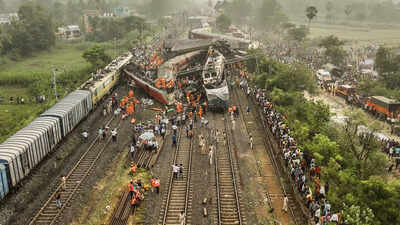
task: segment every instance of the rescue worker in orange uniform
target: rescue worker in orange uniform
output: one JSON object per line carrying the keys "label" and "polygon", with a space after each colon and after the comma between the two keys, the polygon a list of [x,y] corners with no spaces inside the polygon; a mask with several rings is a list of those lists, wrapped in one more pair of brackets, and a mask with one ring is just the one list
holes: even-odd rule
{"label": "rescue worker in orange uniform", "polygon": [[156,191],[157,194],[159,194],[159,192],[160,180],[156,178],[152,178],[151,182],[152,186]]}
{"label": "rescue worker in orange uniform", "polygon": [[129,185],[128,183],[128,188],[130,197],[131,199],[134,195],[134,192],[135,188],[133,182],[134,181],[130,181]]}
{"label": "rescue worker in orange uniform", "polygon": [[131,163],[131,171],[133,176],[135,174],[137,169],[137,165],[135,163]]}
{"label": "rescue worker in orange uniform", "polygon": [[128,95],[130,99],[131,98],[135,95],[134,94],[133,90],[129,90],[129,91]]}
{"label": "rescue worker in orange uniform", "polygon": [[131,203],[132,213],[134,213],[137,203],[137,200],[135,196],[131,198]]}

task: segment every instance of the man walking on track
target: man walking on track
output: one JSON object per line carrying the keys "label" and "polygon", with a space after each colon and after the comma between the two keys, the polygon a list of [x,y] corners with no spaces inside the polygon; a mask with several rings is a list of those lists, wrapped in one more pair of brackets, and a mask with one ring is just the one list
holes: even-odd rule
{"label": "man walking on track", "polygon": [[134,186],[133,181],[130,181],[129,186],[128,184],[129,195],[130,193],[130,197],[131,199],[134,195],[134,190],[135,190]]}
{"label": "man walking on track", "polygon": [[213,146],[210,146],[209,149],[208,158],[209,156],[209,163],[211,167],[213,160]]}
{"label": "man walking on track", "polygon": [[61,197],[61,193],[59,192],[57,193],[55,199],[56,197],[56,205],[58,209],[61,209],[62,207]]}
{"label": "man walking on track", "polygon": [[284,196],[283,202],[283,206],[282,210],[286,212],[288,211],[288,198],[285,194]]}
{"label": "man walking on track", "polygon": [[118,129],[114,128],[111,133],[112,134],[112,138],[113,142],[116,142],[117,140],[117,130]]}
{"label": "man walking on track", "polygon": [[135,146],[135,143],[132,143],[130,147],[130,154],[132,161],[134,157],[135,148],[134,144]]}
{"label": "man walking on track", "polygon": [[179,167],[178,164],[174,164],[176,165],[172,165],[173,171],[173,178],[176,179],[178,178]]}
{"label": "man walking on track", "polygon": [[65,190],[66,190],[66,177],[64,176],[62,176],[62,189]]}
{"label": "man walking on track", "polygon": [[177,138],[175,134],[172,136],[172,145],[173,147],[177,147]]}

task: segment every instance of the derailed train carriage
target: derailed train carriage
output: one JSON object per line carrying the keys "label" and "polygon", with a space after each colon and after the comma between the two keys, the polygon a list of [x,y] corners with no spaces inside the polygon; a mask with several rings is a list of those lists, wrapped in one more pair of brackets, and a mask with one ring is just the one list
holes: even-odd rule
{"label": "derailed train carriage", "polygon": [[128,53],[116,59],[108,65],[105,73],[100,74],[99,79],[91,79],[79,88],[81,89],[72,92],[25,127],[3,142],[0,146],[0,199],[2,199],[26,177],[34,167],[38,165],[72,130],[90,113],[97,103],[113,89],[120,75],[121,69],[131,59],[132,55]]}

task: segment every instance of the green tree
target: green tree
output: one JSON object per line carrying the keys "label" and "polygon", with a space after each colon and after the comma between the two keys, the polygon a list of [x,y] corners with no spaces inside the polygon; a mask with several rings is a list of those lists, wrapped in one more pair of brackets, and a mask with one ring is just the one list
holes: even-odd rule
{"label": "green tree", "polygon": [[281,65],[277,71],[272,71],[272,77],[270,72],[269,74],[269,78],[266,85],[269,89],[273,87],[276,87],[285,91],[302,91],[306,90],[310,92],[310,93],[314,93],[316,89],[316,85],[313,79],[312,74],[304,65],[300,64],[293,64],[290,66],[283,66]]}
{"label": "green tree", "polygon": [[341,47],[345,44],[344,43],[343,41],[339,40],[339,38],[333,35],[330,35],[330,36],[323,38],[319,44],[320,47],[324,47],[326,49],[325,54],[327,57],[330,63],[332,63],[337,66],[341,66],[344,65],[347,54],[345,50]]}
{"label": "green tree", "polygon": [[367,206],[373,210],[376,219],[382,224],[400,224],[400,216],[398,213],[398,205],[400,201],[400,186],[398,182],[388,182],[380,178],[376,177],[372,177],[369,179],[361,182],[358,188],[358,192],[357,193],[361,203],[365,206]]}
{"label": "green tree", "polygon": [[392,89],[398,89],[400,86],[400,71],[399,73],[400,65],[400,56],[396,56],[392,51],[392,49],[386,48],[381,46],[378,50],[376,56],[375,65],[376,69],[379,73],[381,75],[381,79],[387,88]]}
{"label": "green tree", "polygon": [[31,47],[31,49],[46,50],[55,45],[55,35],[54,28],[51,16],[45,10],[42,6],[31,2],[24,3],[19,9],[18,12],[19,17],[19,21],[24,28],[25,32],[29,33],[32,39],[28,43]]}
{"label": "green tree", "polygon": [[98,46],[94,46],[94,47],[88,49],[84,52],[82,56],[85,60],[91,64],[94,69],[97,69],[103,67],[108,64],[111,60],[111,57],[105,53],[105,49],[102,47]]}
{"label": "green tree", "polygon": [[310,32],[309,28],[303,25],[299,27],[294,27],[288,30],[288,35],[290,39],[295,40],[300,42],[306,39],[307,36]]}
{"label": "green tree", "polygon": [[216,25],[219,30],[224,31],[228,30],[232,22],[230,18],[224,14],[221,14],[221,15],[217,17],[216,21]]}
{"label": "green tree", "polygon": [[329,59],[331,63],[337,66],[342,66],[345,64],[345,60],[347,55],[347,52],[341,47],[331,47],[327,49],[326,48],[325,54]]}
{"label": "green tree", "polygon": [[[327,166],[331,158],[338,158],[338,145],[336,142],[332,141],[326,136],[322,134],[318,134],[312,138],[312,141],[306,144],[305,147],[306,152],[313,154],[315,158],[316,158],[319,165]],[[342,157],[339,154],[340,158]]]}
{"label": "green tree", "polygon": [[343,211],[342,209],[343,219],[347,225],[374,225],[375,219],[373,212],[370,208],[366,207],[361,207],[357,205],[353,205],[349,206],[345,204],[344,203]]}
{"label": "green tree", "polygon": [[392,73],[398,70],[400,65],[400,61],[398,59],[393,53],[391,49],[381,46],[380,46],[376,54],[375,66],[377,71],[382,75],[386,73]]}
{"label": "green tree", "polygon": [[330,48],[331,47],[339,47],[343,45],[344,45],[344,41],[342,41],[337,37],[333,35],[331,35],[322,39],[319,44],[320,47]]}
{"label": "green tree", "polygon": [[317,15],[318,11],[316,7],[312,6],[310,6],[306,8],[306,17],[307,17],[309,21],[309,26],[311,23],[312,19],[314,19]]}

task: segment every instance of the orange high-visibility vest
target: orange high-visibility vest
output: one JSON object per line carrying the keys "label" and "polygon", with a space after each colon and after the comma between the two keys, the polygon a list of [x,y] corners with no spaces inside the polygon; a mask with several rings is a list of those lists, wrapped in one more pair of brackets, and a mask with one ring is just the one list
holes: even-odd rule
{"label": "orange high-visibility vest", "polygon": [[232,107],[233,111],[236,111],[236,106],[234,106]]}
{"label": "orange high-visibility vest", "polygon": [[152,186],[155,187],[159,187],[160,185],[160,181],[156,179],[152,179]]}
{"label": "orange high-visibility vest", "polygon": [[131,205],[135,205],[136,203],[136,197],[133,197],[131,200]]}
{"label": "orange high-visibility vest", "polygon": [[229,114],[231,111],[232,113],[232,108],[230,106],[228,109]]}
{"label": "orange high-visibility vest", "polygon": [[132,173],[135,173],[137,168],[137,166],[135,163],[131,168]]}

